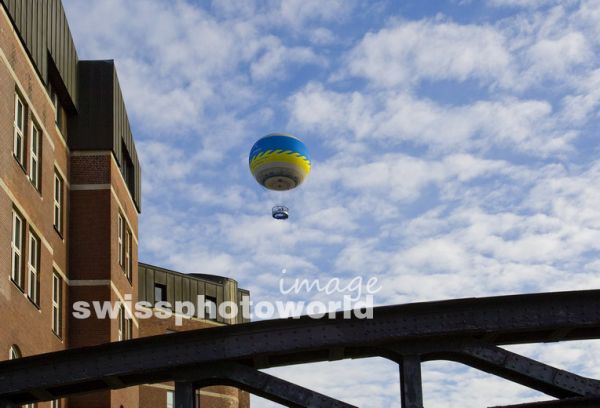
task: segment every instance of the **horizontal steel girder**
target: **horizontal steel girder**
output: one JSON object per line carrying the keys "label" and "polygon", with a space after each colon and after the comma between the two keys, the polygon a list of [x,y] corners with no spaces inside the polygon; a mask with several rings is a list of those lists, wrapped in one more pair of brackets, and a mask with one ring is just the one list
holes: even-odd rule
{"label": "horizontal steel girder", "polygon": [[338,313],[335,319],[314,319],[306,316],[299,319],[281,319],[176,333],[34,356],[0,363],[0,398],[22,403],[64,396],[74,393],[144,384],[153,377],[172,378],[177,371],[188,366],[227,361],[238,361],[258,368],[352,357],[365,357],[371,355],[363,350],[386,348],[402,341],[418,342],[433,338],[444,339],[469,336],[493,338],[496,344],[521,343],[595,338],[600,338],[600,290],[580,291],[465,299],[381,307],[373,309],[373,319],[343,319],[343,312]]}

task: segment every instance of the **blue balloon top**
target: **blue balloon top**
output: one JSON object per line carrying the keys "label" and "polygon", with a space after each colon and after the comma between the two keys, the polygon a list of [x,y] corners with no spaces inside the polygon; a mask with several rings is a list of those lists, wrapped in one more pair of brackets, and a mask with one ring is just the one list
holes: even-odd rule
{"label": "blue balloon top", "polygon": [[298,154],[310,162],[310,156],[307,148],[304,143],[294,136],[282,134],[270,134],[258,140],[251,149],[249,157],[250,164],[255,157],[264,152],[280,150],[284,152],[290,151]]}

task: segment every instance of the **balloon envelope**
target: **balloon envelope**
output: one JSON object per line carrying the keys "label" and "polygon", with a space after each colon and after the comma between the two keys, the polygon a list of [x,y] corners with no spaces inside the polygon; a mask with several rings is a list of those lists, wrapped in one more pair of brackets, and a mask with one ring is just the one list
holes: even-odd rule
{"label": "balloon envelope", "polygon": [[308,150],[302,141],[293,136],[284,134],[270,134],[258,140],[251,149],[249,160],[250,170],[257,181],[263,186],[268,189],[279,191],[290,190],[300,185],[309,174],[311,165]]}

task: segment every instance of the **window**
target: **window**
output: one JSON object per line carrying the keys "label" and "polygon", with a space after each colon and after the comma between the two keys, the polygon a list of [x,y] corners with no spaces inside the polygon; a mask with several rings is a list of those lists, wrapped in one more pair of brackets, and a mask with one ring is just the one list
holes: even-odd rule
{"label": "window", "polygon": [[122,140],[121,149],[121,163],[120,167],[125,183],[129,190],[132,197],[135,197],[135,169],[126,144]]}
{"label": "window", "polygon": [[125,315],[125,310],[123,305],[122,304],[119,308],[118,321],[118,341],[121,341],[125,339],[126,328]]}
{"label": "window", "polygon": [[120,305],[119,309],[118,322],[118,341],[127,340],[133,338],[133,321],[130,317],[123,305]]}
{"label": "window", "polygon": [[167,290],[166,285],[160,284],[155,283],[154,290],[155,304],[159,302],[166,302],[167,300]]}
{"label": "window", "polygon": [[53,274],[52,297],[52,329],[55,334],[60,337],[62,336],[62,280],[60,276],[56,272]]}
{"label": "window", "polygon": [[14,131],[14,139],[13,152],[14,156],[22,167],[26,166],[25,165],[24,158],[24,145],[25,117],[25,106],[22,101],[18,94],[15,95],[15,108]]}
{"label": "window", "polygon": [[57,94],[52,87],[50,87],[50,92],[52,101],[55,111],[55,121],[58,125],[60,118],[60,113],[59,115],[60,105]]}
{"label": "window", "polygon": [[120,213],[118,216],[118,226],[117,224],[118,230],[118,261],[120,266],[124,268],[124,242],[123,244],[124,236],[124,223],[123,218]]}
{"label": "window", "polygon": [[29,284],[28,291],[28,296],[35,305],[39,305],[39,287],[40,281],[39,277],[40,263],[40,239],[30,230],[28,273]]}
{"label": "window", "polygon": [[40,132],[38,127],[34,123],[31,128],[30,158],[29,173],[29,177],[31,182],[34,187],[38,190],[40,189],[40,147],[41,142],[40,137]]}
{"label": "window", "polygon": [[128,279],[131,283],[132,277],[132,270],[133,266],[132,261],[132,236],[131,231],[127,228],[125,235],[125,273]]}
{"label": "window", "polygon": [[133,319],[132,319],[128,317],[126,319],[126,338],[128,339],[132,339],[133,337]]}
{"label": "window", "polygon": [[58,400],[53,400],[51,403],[51,408],[61,408],[61,400],[57,399]]}
{"label": "window", "polygon": [[10,347],[9,354],[9,360],[12,360],[17,359],[22,357],[19,347],[15,345],[13,345]]}
{"label": "window", "polygon": [[24,231],[23,218],[13,210],[13,224],[11,248],[12,256],[11,279],[19,288],[23,289],[23,269],[22,265],[23,263],[22,258],[23,242],[24,238],[23,235]]}
{"label": "window", "polygon": [[57,232],[62,235],[63,223],[63,180],[55,170],[54,181],[54,226]]}
{"label": "window", "polygon": [[166,408],[174,408],[174,393],[171,391],[167,391],[166,406]]}
{"label": "window", "polygon": [[204,318],[206,318],[214,320],[217,318],[217,299],[214,297],[209,296],[205,296],[205,314]]}
{"label": "window", "polygon": [[59,96],[56,91],[56,88],[50,84],[49,88],[49,92],[55,111],[55,122],[57,126],[61,132],[63,136],[66,136],[67,124],[67,116],[65,111],[61,103]]}

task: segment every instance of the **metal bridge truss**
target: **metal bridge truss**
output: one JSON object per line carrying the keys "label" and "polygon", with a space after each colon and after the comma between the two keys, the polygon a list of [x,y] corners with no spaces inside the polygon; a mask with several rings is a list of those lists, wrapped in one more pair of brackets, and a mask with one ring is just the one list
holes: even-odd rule
{"label": "metal bridge truss", "polygon": [[499,347],[509,344],[551,342],[600,338],[600,290],[579,291],[464,299],[380,307],[373,309],[374,319],[344,319],[341,312],[335,319],[321,318],[281,319],[169,334],[33,356],[0,363],[0,408],[16,408],[21,404],[51,400],[73,394],[175,380],[175,407],[180,408],[196,408],[196,389],[211,385],[231,385],[290,407],[353,407],[348,404],[274,377],[258,370],[278,366],[353,358],[383,357],[398,362],[400,373],[400,395],[402,408],[423,407],[421,363],[434,360],[455,361],[520,384],[549,395],[553,400],[510,406],[515,408],[600,407],[600,381],[555,368]]}

